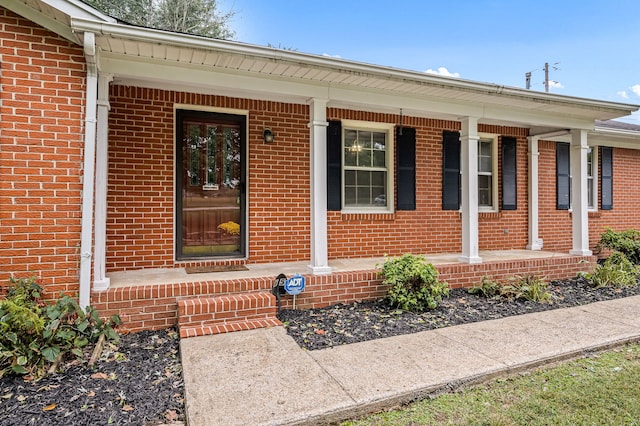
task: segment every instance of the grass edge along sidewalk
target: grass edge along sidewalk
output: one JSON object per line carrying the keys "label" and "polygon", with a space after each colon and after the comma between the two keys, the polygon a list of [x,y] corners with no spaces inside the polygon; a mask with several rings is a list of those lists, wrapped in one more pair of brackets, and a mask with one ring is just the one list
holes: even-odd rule
{"label": "grass edge along sidewalk", "polygon": [[491,382],[428,398],[394,410],[382,412],[356,421],[343,422],[341,426],[476,424],[499,425],[531,425],[618,424],[623,425],[640,424],[640,386],[640,343],[631,343],[620,347],[581,358],[502,378]]}

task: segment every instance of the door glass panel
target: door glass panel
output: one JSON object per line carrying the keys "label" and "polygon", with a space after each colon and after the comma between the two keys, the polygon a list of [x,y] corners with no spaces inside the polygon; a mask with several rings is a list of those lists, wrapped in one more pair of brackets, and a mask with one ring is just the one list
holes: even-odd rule
{"label": "door glass panel", "polygon": [[216,123],[216,115],[212,114],[207,118],[190,119],[186,117],[181,121],[183,139],[178,142],[182,160],[178,167],[178,171],[181,175],[182,188],[178,188],[181,195],[181,210],[178,217],[181,221],[181,232],[179,236],[178,252],[179,257],[193,257],[241,254],[242,221],[241,202],[241,151],[242,141],[241,122],[234,123],[227,119]]}

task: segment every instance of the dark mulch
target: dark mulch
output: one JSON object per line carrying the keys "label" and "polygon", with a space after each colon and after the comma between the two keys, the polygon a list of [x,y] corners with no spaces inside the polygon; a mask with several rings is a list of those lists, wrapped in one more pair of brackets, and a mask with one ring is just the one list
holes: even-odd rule
{"label": "dark mulch", "polygon": [[[179,353],[179,338],[174,329],[160,331],[147,331],[122,336],[120,344],[106,348],[100,361],[91,370],[85,365],[67,365],[64,372],[34,382],[14,377],[0,378],[0,426],[19,425],[155,425],[184,421],[184,388]],[[389,307],[384,301],[347,304],[312,310],[285,310],[278,316],[284,322],[288,332],[302,347],[311,350],[455,325],[583,304],[640,294],[640,287],[618,289],[590,289],[584,279],[550,283],[553,300],[551,304],[479,298],[460,289],[452,290],[449,297],[442,301],[437,309],[422,313],[405,312]]]}
{"label": "dark mulch", "polygon": [[179,354],[179,338],[175,330],[152,331],[147,331],[122,336],[119,345],[106,347],[99,362],[91,370],[84,365],[68,365],[66,371],[35,381],[26,381],[21,377],[0,378],[0,425],[126,425],[155,425],[184,420],[183,380]]}
{"label": "dark mulch", "polygon": [[451,289],[449,297],[441,301],[436,309],[420,313],[407,312],[392,308],[384,301],[376,301],[334,305],[330,307],[310,310],[284,310],[279,315],[279,319],[284,323],[288,333],[303,348],[313,350],[404,334],[462,324],[560,308],[570,307],[635,295],[640,295],[640,286],[619,289],[609,288],[592,289],[584,278],[551,282],[548,289],[552,294],[552,303],[537,303],[529,301],[509,301],[502,299],[489,299],[469,294],[465,289]]}

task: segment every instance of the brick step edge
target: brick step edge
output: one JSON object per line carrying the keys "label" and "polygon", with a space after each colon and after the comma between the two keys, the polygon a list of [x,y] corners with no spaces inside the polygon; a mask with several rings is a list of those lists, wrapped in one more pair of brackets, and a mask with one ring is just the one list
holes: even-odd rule
{"label": "brick step edge", "polygon": [[219,334],[240,331],[279,326],[283,324],[276,318],[264,318],[262,319],[251,319],[227,322],[219,323],[208,325],[195,326],[179,327],[180,338],[185,338]]}

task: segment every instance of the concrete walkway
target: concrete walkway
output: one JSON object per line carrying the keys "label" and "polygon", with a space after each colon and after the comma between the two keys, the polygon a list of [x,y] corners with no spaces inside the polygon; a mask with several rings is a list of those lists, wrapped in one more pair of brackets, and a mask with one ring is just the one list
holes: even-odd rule
{"label": "concrete walkway", "polygon": [[314,351],[303,350],[280,327],[185,339],[181,341],[181,353],[184,372],[187,421],[188,426],[323,424],[347,419],[444,390],[488,380],[495,377],[578,356],[640,339],[640,295],[606,302],[457,326]]}

